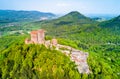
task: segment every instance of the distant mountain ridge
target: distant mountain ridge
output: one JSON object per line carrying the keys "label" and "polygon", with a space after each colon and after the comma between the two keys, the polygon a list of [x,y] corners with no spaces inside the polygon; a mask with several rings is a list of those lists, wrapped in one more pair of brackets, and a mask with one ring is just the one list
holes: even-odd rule
{"label": "distant mountain ridge", "polygon": [[14,22],[25,21],[38,20],[42,19],[43,18],[47,18],[45,19],[55,17],[55,15],[51,13],[48,13],[36,11],[24,11],[20,10],[22,11],[8,10],[0,10],[0,23],[7,23]]}
{"label": "distant mountain ridge", "polygon": [[[92,24],[96,22],[97,21],[94,21],[90,18],[83,15],[77,11],[73,11],[63,16],[56,19],[50,20],[52,21],[47,21],[42,23],[44,26],[44,24],[47,25],[47,24],[52,26],[56,26],[69,25],[67,26],[76,25],[87,24],[91,24],[92,22]],[[39,23],[39,22],[38,21],[38,23]]]}

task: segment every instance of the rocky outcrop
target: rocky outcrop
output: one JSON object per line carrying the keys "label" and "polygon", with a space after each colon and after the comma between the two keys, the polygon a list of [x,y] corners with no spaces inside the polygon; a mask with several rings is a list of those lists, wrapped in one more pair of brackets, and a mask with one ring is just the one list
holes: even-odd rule
{"label": "rocky outcrop", "polygon": [[69,46],[62,45],[58,44],[56,47],[56,48],[68,56],[70,56],[71,60],[74,61],[77,66],[77,68],[79,72],[80,73],[84,73],[89,74],[90,72],[89,67],[87,63],[87,59],[89,54],[85,52],[75,49]]}

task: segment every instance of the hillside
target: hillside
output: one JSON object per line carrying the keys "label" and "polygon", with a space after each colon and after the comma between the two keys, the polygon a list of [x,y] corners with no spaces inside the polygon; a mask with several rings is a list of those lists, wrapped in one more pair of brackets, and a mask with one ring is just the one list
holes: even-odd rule
{"label": "hillside", "polygon": [[[49,49],[42,45],[37,45],[33,44],[29,45],[24,44],[24,38],[27,36],[22,36],[22,35],[20,36],[9,36],[1,38],[0,39],[0,44],[3,44],[3,46],[0,46],[0,78],[5,79],[16,79],[14,78],[21,79],[49,79],[47,78],[54,79],[70,79],[75,78],[79,79],[80,77],[79,73],[75,67],[77,66],[73,63],[75,62],[70,61],[70,58],[63,54],[59,51],[52,49],[54,50]],[[8,43],[4,44],[4,42],[5,41]],[[5,39],[4,40],[4,41],[1,40]],[[17,39],[12,39],[15,38]]]}
{"label": "hillside", "polygon": [[[3,46],[0,46],[0,69],[0,77],[3,78],[18,78],[16,79],[23,78],[32,78],[36,79],[41,78],[41,79],[48,78],[57,79],[55,78],[62,79],[74,79],[72,78],[79,79],[87,79],[91,78],[92,79],[101,77],[102,79],[111,78],[119,79],[119,75],[116,74],[119,72],[119,63],[120,65],[119,58],[119,51],[116,51],[120,48],[118,47],[111,46],[105,45],[103,47],[101,46],[92,46],[88,49],[89,53],[89,57],[87,61],[89,64],[91,72],[92,70],[91,74],[78,74],[80,73],[76,70],[76,66],[73,61],[72,63],[70,60],[70,58],[60,52],[61,51],[53,50],[49,49],[42,45],[35,45],[33,44],[29,45],[25,45],[24,43],[24,39],[29,36],[19,35],[11,35],[13,36],[8,36],[0,38],[0,44]],[[82,44],[76,45],[78,44],[74,41],[66,39],[62,39],[58,38],[59,43],[64,45],[68,45],[74,47],[75,47],[78,49],[82,47]],[[6,43],[3,42],[6,41]],[[113,50],[110,49],[115,49]],[[114,53],[115,52],[117,53]]]}
{"label": "hillside", "polygon": [[19,22],[23,21],[21,22],[28,21],[32,21],[41,20],[43,18],[49,19],[54,17],[55,15],[51,13],[47,13],[36,11],[22,11],[8,10],[0,10],[0,23],[8,23],[15,22]]}

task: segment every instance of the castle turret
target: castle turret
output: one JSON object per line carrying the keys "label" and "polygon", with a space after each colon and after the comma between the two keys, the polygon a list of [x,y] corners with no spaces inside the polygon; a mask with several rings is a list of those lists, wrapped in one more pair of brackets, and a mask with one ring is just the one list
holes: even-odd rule
{"label": "castle turret", "polygon": [[45,30],[41,29],[39,30],[38,31],[38,43],[40,44],[44,44],[45,42]]}

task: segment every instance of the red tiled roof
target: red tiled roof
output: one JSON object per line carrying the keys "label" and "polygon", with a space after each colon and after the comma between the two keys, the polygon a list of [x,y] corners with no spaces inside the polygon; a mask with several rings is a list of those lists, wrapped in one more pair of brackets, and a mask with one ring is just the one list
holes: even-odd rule
{"label": "red tiled roof", "polygon": [[37,31],[31,31],[31,34],[37,34],[39,32]]}
{"label": "red tiled roof", "polygon": [[46,32],[45,30],[41,29],[39,30],[31,31],[31,34],[43,33]]}

